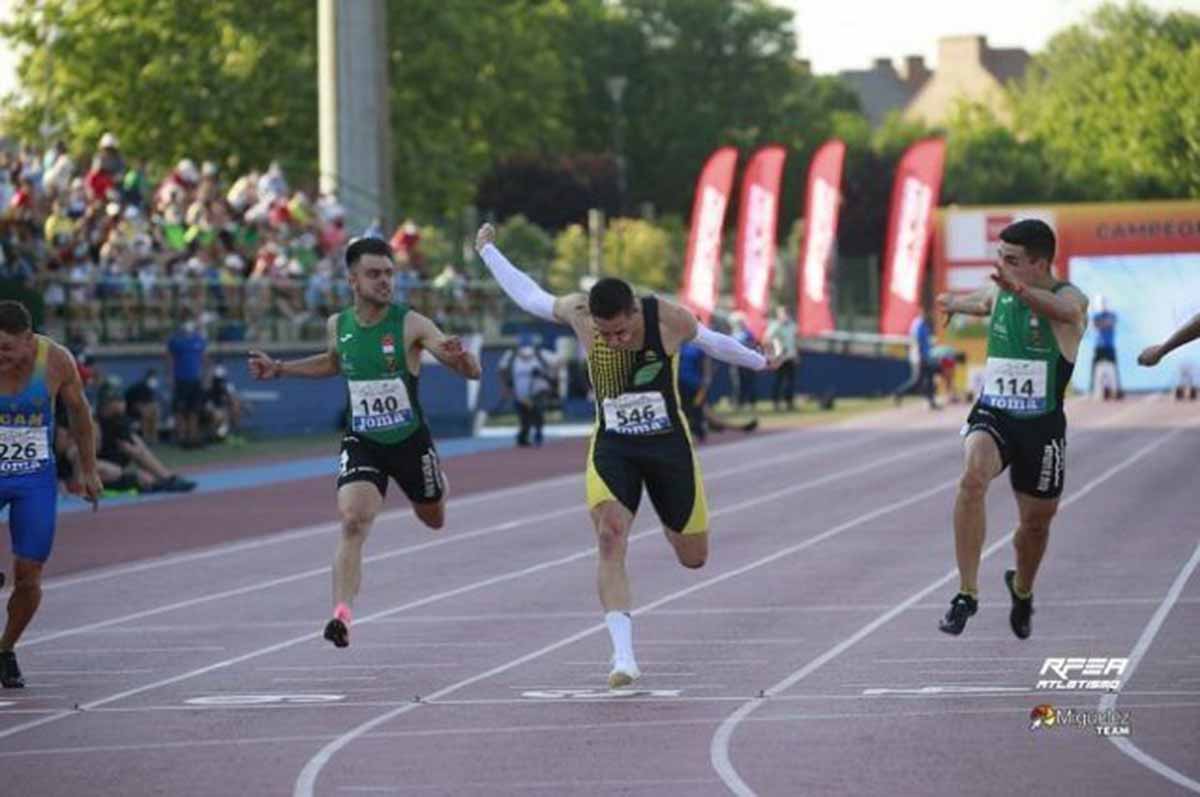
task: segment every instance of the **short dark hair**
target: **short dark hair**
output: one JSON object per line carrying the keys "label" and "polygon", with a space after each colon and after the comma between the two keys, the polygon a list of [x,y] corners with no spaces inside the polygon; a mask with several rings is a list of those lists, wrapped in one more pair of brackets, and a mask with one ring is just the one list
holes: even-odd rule
{"label": "short dark hair", "polygon": [[390,244],[386,241],[377,237],[370,236],[355,238],[349,242],[345,255],[345,259],[347,270],[351,270],[364,255],[376,255],[385,257],[392,261],[393,254]]}
{"label": "short dark hair", "polygon": [[592,316],[605,320],[611,319],[623,314],[628,315],[634,311],[634,294],[629,284],[619,278],[607,277],[601,279],[593,285],[589,293],[589,310]]}
{"label": "short dark hair", "polygon": [[1043,259],[1052,263],[1054,259],[1056,248],[1056,237],[1050,226],[1040,219],[1025,219],[1013,223],[1004,228],[1000,233],[1000,240],[1010,244],[1022,246],[1031,259]]}
{"label": "short dark hair", "polygon": [[0,304],[0,331],[12,335],[22,334],[32,329],[32,318],[28,310],[22,303],[12,300],[2,300]]}

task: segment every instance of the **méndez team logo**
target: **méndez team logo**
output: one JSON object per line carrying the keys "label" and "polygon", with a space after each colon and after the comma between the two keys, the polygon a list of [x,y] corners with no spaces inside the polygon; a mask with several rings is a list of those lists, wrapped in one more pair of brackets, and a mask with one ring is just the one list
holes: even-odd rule
{"label": "m\u00e9ndez team logo", "polygon": [[1055,708],[1049,704],[1039,704],[1033,708],[1030,714],[1030,730],[1032,731],[1044,728],[1048,729],[1054,727],[1057,723],[1057,714]]}

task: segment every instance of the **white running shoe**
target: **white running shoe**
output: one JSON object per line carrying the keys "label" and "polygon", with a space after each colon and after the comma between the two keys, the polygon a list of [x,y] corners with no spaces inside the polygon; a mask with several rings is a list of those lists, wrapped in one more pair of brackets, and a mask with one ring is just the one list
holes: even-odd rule
{"label": "white running shoe", "polygon": [[610,689],[622,688],[630,685],[640,677],[640,671],[635,660],[632,656],[618,658],[614,656],[612,660],[612,667],[608,679],[608,684]]}

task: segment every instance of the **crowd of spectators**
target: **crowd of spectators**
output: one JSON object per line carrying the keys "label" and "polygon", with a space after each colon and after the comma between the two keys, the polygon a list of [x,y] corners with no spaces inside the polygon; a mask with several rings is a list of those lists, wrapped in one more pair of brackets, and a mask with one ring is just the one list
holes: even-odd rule
{"label": "crowd of spectators", "polygon": [[[25,290],[42,304],[43,325],[77,350],[99,341],[162,341],[179,320],[179,308],[190,307],[205,334],[218,340],[319,338],[326,315],[349,302],[349,289],[340,260],[350,233],[346,211],[333,195],[311,196],[291,186],[280,164],[227,177],[217,163],[184,158],[155,182],[145,161],[127,155],[112,132],[103,134],[87,157],[77,157],[60,141],[44,151],[34,147],[0,148],[0,283]],[[389,237],[396,253],[398,295],[403,300],[420,286],[429,286],[448,299],[433,314],[452,314],[467,284],[449,265],[435,275],[421,254],[419,227],[407,220]],[[378,220],[359,232],[389,238]]]}

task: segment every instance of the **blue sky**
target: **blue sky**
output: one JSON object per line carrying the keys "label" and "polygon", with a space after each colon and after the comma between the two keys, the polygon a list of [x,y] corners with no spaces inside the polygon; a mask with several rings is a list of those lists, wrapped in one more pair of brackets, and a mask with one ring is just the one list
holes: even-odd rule
{"label": "blue sky", "polygon": [[[1039,51],[1056,31],[1081,21],[1102,4],[1101,0],[1005,0],[1001,3],[986,3],[975,0],[906,0],[902,2],[884,2],[880,0],[775,0],[775,4],[795,11],[800,57],[811,60],[814,71],[821,74],[851,69],[868,69],[876,57],[897,59],[909,54],[924,55],[929,66],[936,66],[937,38],[951,35],[984,34],[992,47],[1019,47],[1031,52]],[[1157,10],[1186,10],[1200,14],[1200,0],[1142,0]]]}

